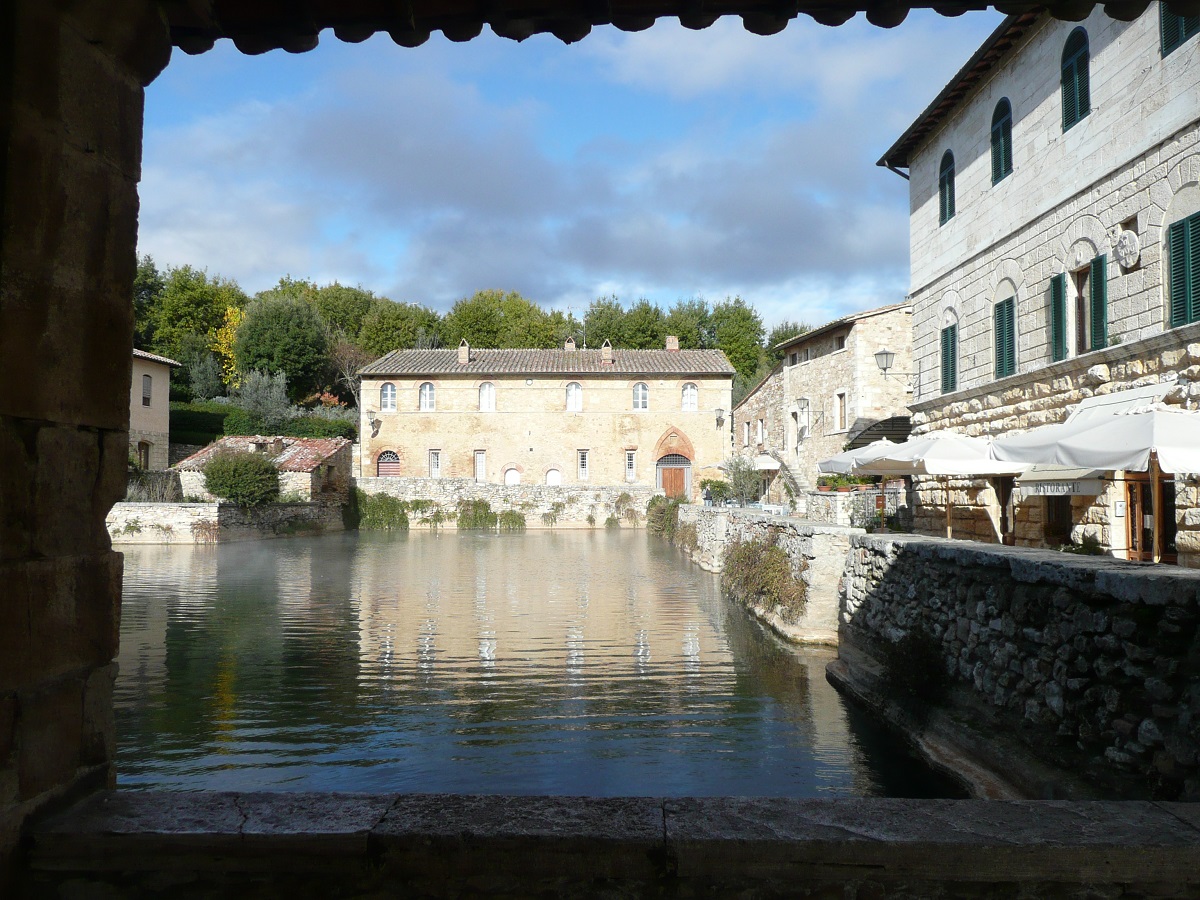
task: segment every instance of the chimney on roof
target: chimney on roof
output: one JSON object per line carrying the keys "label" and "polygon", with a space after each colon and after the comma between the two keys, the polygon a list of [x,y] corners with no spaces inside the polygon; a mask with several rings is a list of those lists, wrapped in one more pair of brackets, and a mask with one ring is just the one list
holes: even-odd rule
{"label": "chimney on roof", "polygon": [[665,348],[667,351],[678,352],[679,350],[679,340],[677,336],[673,335],[667,335],[666,338]]}
{"label": "chimney on roof", "polygon": [[564,349],[568,351],[572,351],[576,350],[576,344],[573,336],[568,336],[565,341],[564,345]]}
{"label": "chimney on roof", "polygon": [[613,351],[610,340],[606,339],[602,345],[601,350],[601,361],[602,365],[607,365],[611,366],[613,363]]}
{"label": "chimney on roof", "polygon": [[282,437],[275,437],[271,443],[271,452],[277,455],[283,452],[285,448],[285,443]]}
{"label": "chimney on roof", "polygon": [[457,360],[459,365],[467,365],[470,361],[470,349],[467,341],[464,337],[461,341],[458,347],[458,355]]}

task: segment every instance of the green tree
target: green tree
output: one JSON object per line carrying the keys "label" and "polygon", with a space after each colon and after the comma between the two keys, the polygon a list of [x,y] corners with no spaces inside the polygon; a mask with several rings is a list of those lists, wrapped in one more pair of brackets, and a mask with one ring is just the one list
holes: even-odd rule
{"label": "green tree", "polygon": [[278,298],[287,298],[313,301],[318,290],[315,283],[300,279],[294,279],[289,274],[282,277],[275,287],[262,291],[255,295],[255,299]]}
{"label": "green tree", "polygon": [[329,328],[339,331],[351,340],[357,339],[361,331],[365,318],[378,301],[371,292],[359,287],[347,287],[336,282],[317,289],[312,296],[312,301],[321,317]]}
{"label": "green tree", "polygon": [[206,352],[213,344],[217,333],[224,323],[226,309],[230,307],[240,308],[246,305],[248,299],[236,282],[216,276],[209,277],[206,272],[185,265],[168,271],[163,289],[149,318],[154,332],[153,345],[156,351],[184,362],[195,355],[197,348]]}
{"label": "green tree", "polygon": [[154,329],[152,316],[165,287],[165,282],[162,274],[157,268],[152,257],[147,254],[139,258],[133,285],[133,299],[135,327],[134,345],[140,348],[153,346]]}
{"label": "green tree", "polygon": [[727,459],[723,465],[729,487],[730,495],[743,504],[758,498],[761,488],[760,474],[756,471],[753,463],[747,456],[733,455]]}
{"label": "green tree", "polygon": [[195,356],[186,366],[189,381],[194,399],[205,400],[222,395],[224,388],[221,366],[215,355],[211,351]]}
{"label": "green tree", "polygon": [[696,297],[695,299],[677,301],[668,312],[664,322],[666,333],[678,336],[681,349],[709,349],[712,345],[710,319],[710,311],[707,301]]}
{"label": "green tree", "polygon": [[437,346],[436,337],[440,330],[441,322],[436,312],[414,304],[392,301],[380,298],[375,300],[371,308],[364,317],[356,343],[375,359],[397,349],[408,349],[418,346],[421,341]]}
{"label": "green tree", "polygon": [[812,329],[807,323],[785,320],[772,328],[766,339],[765,348],[772,360],[776,362],[782,359],[782,351],[777,349],[778,345],[795,337],[806,333]]}
{"label": "green tree", "polygon": [[[255,431],[260,428],[266,433],[279,433],[296,412],[290,402],[288,395],[287,376],[283,373],[271,374],[253,370],[245,373],[237,392],[237,405],[249,418]],[[227,426],[226,434],[232,433]]]}
{"label": "green tree", "polygon": [[303,396],[322,385],[326,366],[327,339],[326,330],[315,308],[305,300],[284,295],[274,296],[268,295],[249,304],[234,343],[234,352],[239,372],[256,370],[272,374],[282,373],[286,375],[293,398]]}
{"label": "green tree", "polygon": [[556,321],[536,304],[517,293],[494,290],[480,290],[471,297],[457,301],[443,320],[443,332],[446,345],[453,346],[465,338],[472,347],[487,349],[508,348],[550,348],[556,345],[557,333]]}
{"label": "green tree", "polygon": [[625,311],[616,297],[605,297],[592,301],[584,318],[584,336],[588,347],[595,349],[600,347],[608,339],[614,347],[622,346]]}
{"label": "green tree", "polygon": [[761,319],[755,310],[740,297],[728,298],[714,307],[710,318],[715,347],[723,351],[737,372],[745,378],[751,377],[758,368],[763,352],[762,344],[765,334]]}
{"label": "green tree", "polygon": [[205,489],[210,493],[244,507],[253,507],[276,500],[279,494],[279,475],[273,462],[266,454],[245,451],[219,452],[211,458],[204,467]]}
{"label": "green tree", "polygon": [[631,349],[663,349],[666,331],[664,318],[661,309],[642,298],[625,313],[622,321],[621,346]]}

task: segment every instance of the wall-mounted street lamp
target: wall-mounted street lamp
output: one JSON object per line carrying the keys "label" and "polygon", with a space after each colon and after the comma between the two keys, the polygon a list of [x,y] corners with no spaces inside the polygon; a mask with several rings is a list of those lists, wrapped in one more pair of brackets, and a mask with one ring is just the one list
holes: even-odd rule
{"label": "wall-mounted street lamp", "polygon": [[379,419],[375,411],[368,411],[368,424],[371,429],[371,434],[372,438],[377,437],[382,423],[382,419]]}
{"label": "wall-mounted street lamp", "polygon": [[716,421],[716,425],[719,427],[724,420],[725,415],[725,411],[721,408],[716,408],[714,411]]}
{"label": "wall-mounted street lamp", "polygon": [[[892,351],[885,348],[878,351],[874,354],[877,365],[885,379],[894,365],[896,354]],[[892,376],[908,379],[908,389],[912,391],[912,384],[911,380],[913,372],[892,372]]]}

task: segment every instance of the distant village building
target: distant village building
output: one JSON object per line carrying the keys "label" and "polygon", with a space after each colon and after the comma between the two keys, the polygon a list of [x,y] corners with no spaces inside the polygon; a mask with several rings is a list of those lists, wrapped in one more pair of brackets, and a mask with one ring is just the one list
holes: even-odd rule
{"label": "distant village building", "polygon": [[[799,494],[814,489],[818,478],[816,464],[850,446],[861,446],[884,436],[901,441],[910,433],[907,406],[911,396],[912,346],[911,305],[902,303],[845,316],[789,340],[775,348],[784,354],[780,364],[734,410],[734,451],[753,459],[762,476],[762,494],[769,503],[787,505]],[[882,351],[889,353],[887,372],[882,370],[875,356]]]}
{"label": "distant village building", "polygon": [[578,349],[570,339],[562,349],[473,349],[465,341],[455,350],[395,350],[365,368],[362,374],[360,442],[363,476],[402,476],[435,479],[458,478],[503,485],[590,486],[636,485],[690,498],[697,496],[699,481],[727,456],[733,368],[720,350],[680,350],[676,338],[667,338],[665,350],[648,350]]}
{"label": "distant village building", "polygon": [[142,470],[163,470],[168,467],[170,436],[169,384],[171,369],[181,367],[181,362],[134,348],[130,394],[129,446],[131,455]]}
{"label": "distant village building", "polygon": [[185,497],[194,497],[208,501],[216,499],[205,490],[203,469],[216,454],[237,451],[263,453],[270,457],[280,475],[280,496],[292,496],[304,501],[325,501],[341,503],[348,499],[351,483],[351,442],[344,438],[304,438],[254,435],[250,436],[225,436],[183,460],[174,467],[179,473],[181,491]]}
{"label": "distant village building", "polygon": [[[1136,388],[1149,391],[1112,398],[1115,408],[1160,398],[1169,404],[1194,404],[1200,396],[1200,49],[1196,19],[1177,16],[1164,4],[1154,4],[1132,23],[1109,18],[1100,7],[1080,23],[1062,22],[1032,11],[1008,17],[879,162],[893,170],[907,169],[910,179],[911,265],[916,391],[912,406],[914,433],[950,429],[981,436],[998,436],[1063,421],[1080,402]],[[1148,559],[1147,521],[1164,536],[1163,559],[1200,563],[1200,492],[1193,477],[1168,472],[1161,502],[1152,507],[1147,473],[1108,471],[1074,481],[1069,493],[1054,494],[1034,477],[959,480],[949,494],[956,535],[1041,547],[1091,537],[1120,557]],[[947,495],[933,479],[921,480],[916,523],[929,533],[941,533]]]}

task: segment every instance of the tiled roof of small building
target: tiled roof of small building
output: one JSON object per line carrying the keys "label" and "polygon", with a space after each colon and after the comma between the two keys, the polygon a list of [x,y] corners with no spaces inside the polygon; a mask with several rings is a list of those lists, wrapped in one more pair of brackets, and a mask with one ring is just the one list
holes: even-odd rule
{"label": "tiled roof of small building", "polygon": [[471,349],[469,363],[459,364],[457,348],[432,350],[395,350],[361,370],[364,376],[526,374],[602,375],[607,374],[638,375],[733,375],[735,370],[720,350],[612,350],[612,364],[602,362],[602,350],[529,349]]}
{"label": "tiled roof of small building", "polygon": [[[256,444],[267,444],[266,453],[271,456],[278,470],[288,472],[311,472],[343,448],[352,443],[345,438],[302,438],[254,435],[250,436],[226,436],[179,462],[174,468],[194,471],[203,469],[204,465],[215,455],[223,451],[253,451]],[[282,442],[282,450],[276,454],[271,446],[277,441]]]}
{"label": "tiled roof of small building", "polygon": [[134,357],[156,362],[174,367],[182,367],[181,363],[172,359],[135,348],[132,351]]}

